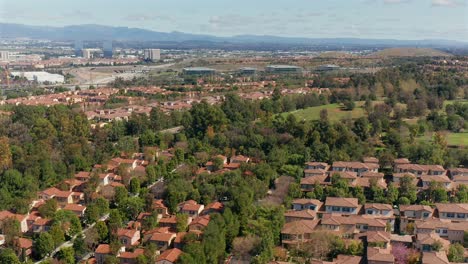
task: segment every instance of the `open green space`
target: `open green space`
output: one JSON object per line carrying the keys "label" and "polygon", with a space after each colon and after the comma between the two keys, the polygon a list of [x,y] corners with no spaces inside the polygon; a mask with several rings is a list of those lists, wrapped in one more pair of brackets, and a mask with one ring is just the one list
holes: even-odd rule
{"label": "open green space", "polygon": [[[449,146],[455,146],[468,147],[468,132],[459,133],[447,132],[444,135]],[[428,141],[432,140],[433,136],[432,132],[428,134],[418,138],[418,140],[424,141]]]}
{"label": "open green space", "polygon": [[321,110],[326,109],[328,112],[328,118],[332,121],[338,121],[344,119],[350,118],[351,119],[355,119],[361,117],[365,115],[365,111],[362,107],[364,103],[363,101],[358,101],[360,102],[356,102],[356,106],[353,110],[349,111],[343,110],[341,104],[331,104],[313,107],[311,107],[304,109],[288,112],[281,114],[285,117],[289,115],[289,114],[293,114],[298,120],[304,120],[308,121],[313,120],[320,120],[320,114]]}

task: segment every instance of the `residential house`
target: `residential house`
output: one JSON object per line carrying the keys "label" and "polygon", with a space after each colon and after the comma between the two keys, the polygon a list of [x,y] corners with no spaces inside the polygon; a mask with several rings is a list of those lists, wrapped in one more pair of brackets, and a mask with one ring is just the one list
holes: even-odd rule
{"label": "residential house", "polygon": [[73,198],[72,196],[73,192],[67,191],[62,191],[54,187],[52,187],[38,193],[39,197],[39,198],[44,200],[55,199],[60,206],[64,206],[64,205],[73,203]]}
{"label": "residential house", "polygon": [[468,221],[468,204],[466,203],[450,204],[445,204],[439,203],[435,205],[437,210],[438,216],[441,219],[445,219],[455,221]]}
{"label": "residential house", "polygon": [[37,233],[45,232],[49,231],[52,225],[52,220],[44,218],[37,218],[34,222],[32,226],[32,232]]}
{"label": "residential house", "polygon": [[308,169],[317,170],[328,171],[330,167],[330,165],[329,164],[322,162],[308,162],[305,165],[307,170]]}
{"label": "residential house", "polygon": [[186,236],[187,232],[178,232],[176,235],[176,237],[173,243],[174,247],[175,248],[182,249],[184,245],[184,237]]}
{"label": "residential house", "polygon": [[414,185],[417,185],[418,181],[416,175],[412,173],[407,172],[405,173],[393,173],[392,178],[392,180],[395,185],[395,186],[399,186],[402,178],[406,177],[407,176],[411,178]]}
{"label": "residential house", "polygon": [[325,203],[325,209],[327,213],[342,214],[357,214],[359,210],[360,206],[358,203],[358,199],[356,198],[351,198],[331,197],[327,197]]}
{"label": "residential house", "polygon": [[379,247],[386,248],[390,246],[391,237],[391,233],[382,231],[369,231],[365,233],[366,239],[367,242],[370,247]]}
{"label": "residential house", "polygon": [[285,246],[296,245],[297,243],[308,242],[311,236],[319,222],[319,220],[299,220],[301,221],[296,221],[285,223],[283,227],[281,232],[282,244]]}
{"label": "residential house", "polygon": [[366,203],[364,206],[364,214],[370,216],[372,216],[378,219],[380,219],[387,222],[391,227],[391,231],[393,231],[395,221],[394,212],[392,207],[393,206],[389,204],[373,203]]}
{"label": "residential house", "polygon": [[384,248],[376,247],[368,247],[367,250],[367,263],[370,264],[391,264],[395,263],[395,259],[392,253],[391,252],[391,247]]}
{"label": "residential house", "polygon": [[310,177],[301,178],[300,182],[301,190],[304,192],[309,192],[313,191],[315,185],[318,184],[323,186],[324,185],[331,185],[328,175],[325,174],[325,175]]}
{"label": "residential house", "polygon": [[191,217],[196,217],[200,215],[204,208],[204,205],[200,204],[193,200],[189,200],[178,205],[180,212],[188,215]]}
{"label": "residential house", "polygon": [[19,254],[17,255],[22,256],[26,259],[28,259],[31,255],[32,254],[33,242],[31,239],[25,238],[21,238],[21,237],[16,240],[16,244],[18,248]]}
{"label": "residential house", "polygon": [[339,234],[350,235],[362,232],[373,231],[386,231],[386,222],[375,218],[364,215],[351,215],[347,216],[335,215],[323,215],[321,222],[321,229],[335,232]]}
{"label": "residential house", "polygon": [[127,248],[127,247],[131,247],[137,245],[138,245],[140,238],[140,232],[139,230],[131,229],[127,229],[119,228],[117,231],[117,236],[119,241]]}
{"label": "residential house", "polygon": [[203,216],[199,216],[193,219],[193,220],[189,225],[189,230],[190,232],[199,233],[203,232],[203,231],[208,225],[210,221],[210,215],[205,215]]}
{"label": "residential house", "polygon": [[155,264],[175,264],[178,260],[180,256],[183,252],[179,249],[178,248],[175,248],[164,251],[161,255],[158,256],[158,257]]}
{"label": "residential house", "polygon": [[27,215],[15,214],[9,211],[0,211],[0,229],[3,224],[4,221],[10,218],[16,219],[20,224],[20,229],[22,233],[24,233],[28,231],[28,225],[27,220],[28,216]]}
{"label": "residential house", "polygon": [[230,163],[232,163],[239,164],[246,163],[250,162],[250,158],[242,155],[238,155],[236,156],[232,156],[230,159]]}
{"label": "residential house", "polygon": [[120,264],[137,264],[138,262],[137,257],[144,254],[144,249],[139,248],[137,249],[136,249],[132,252],[122,252],[118,257],[120,261]]}
{"label": "residential house", "polygon": [[346,171],[355,172],[359,177],[362,173],[370,171],[373,172],[378,172],[379,166],[378,164],[372,163],[352,162],[337,161],[332,164],[332,171]]}
{"label": "residential house", "polygon": [[438,234],[434,233],[421,233],[416,235],[416,239],[415,246],[419,251],[429,252],[427,251],[434,251],[433,246],[434,243],[440,243],[442,246],[442,250],[448,250],[450,243],[450,242],[446,240],[441,238]]}
{"label": "residential house", "polygon": [[90,177],[90,172],[86,172],[82,171],[75,174],[75,179],[80,181],[85,182],[89,181]]}
{"label": "residential house", "polygon": [[95,255],[96,263],[99,264],[104,264],[106,256],[111,255],[111,250],[109,245],[107,244],[100,244],[95,250]]}
{"label": "residential house", "polygon": [[304,177],[308,177],[321,176],[325,175],[327,171],[328,171],[330,167],[327,163],[319,162],[309,162],[305,164],[306,166],[305,170],[304,171]]}
{"label": "residential house", "polygon": [[453,169],[449,169],[449,173],[451,178],[454,179],[454,177],[459,176],[463,176],[468,177],[468,168],[451,168]]}
{"label": "residential house", "polygon": [[464,231],[468,229],[468,221],[456,222],[451,222],[446,220],[436,219],[430,219],[432,220],[418,221],[415,224],[415,234],[423,234],[436,233],[442,238],[446,239],[452,243],[464,243]]}
{"label": "residential house", "polygon": [[148,241],[155,244],[158,250],[164,251],[165,250],[172,246],[173,241],[176,237],[176,233],[174,233],[170,232],[168,228],[161,228],[157,230],[164,230],[162,231],[154,232],[151,236]]}
{"label": "residential house", "polygon": [[326,171],[319,169],[305,169],[304,172],[304,176],[305,178],[312,177],[322,176],[326,175]]}
{"label": "residential house", "polygon": [[375,157],[364,157],[363,160],[364,163],[368,163],[379,164],[379,160]]}
{"label": "residential house", "polygon": [[219,202],[214,202],[209,204],[203,209],[202,214],[203,215],[205,215],[215,213],[222,213],[224,209],[224,207],[223,203]]}
{"label": "residential house", "polygon": [[395,164],[394,168],[394,172],[397,173],[411,173],[418,177],[422,175],[427,175],[436,176],[445,175],[446,171],[442,166],[438,165],[431,165],[411,164]]}
{"label": "residential house", "polygon": [[285,218],[285,222],[299,221],[302,220],[313,220],[317,218],[317,212],[309,209],[305,209],[307,210],[299,210],[301,211],[292,210],[286,211],[284,214]]}
{"label": "residential house", "polygon": [[292,209],[295,210],[299,211],[302,210],[311,210],[317,212],[322,207],[323,203],[320,201],[316,199],[294,199],[292,203]]}
{"label": "residential house", "polygon": [[408,232],[407,227],[409,223],[414,223],[416,219],[417,220],[426,220],[432,218],[434,211],[430,206],[422,205],[401,205],[399,210],[400,212],[400,232]]}
{"label": "residential house", "polygon": [[81,205],[77,204],[68,204],[62,209],[65,210],[72,211],[74,213],[79,217],[83,217],[86,210],[86,206]]}
{"label": "residential house", "polygon": [[430,187],[431,182],[439,183],[448,190],[449,189],[451,188],[451,184],[452,182],[447,176],[443,175],[437,176],[425,175],[421,175],[420,177],[422,189],[426,189]]}
{"label": "residential house", "polygon": [[351,185],[357,179],[358,175],[356,172],[352,171],[329,171],[328,173],[330,180],[330,182],[334,175],[339,175],[341,179],[345,180]]}
{"label": "residential house", "polygon": [[152,205],[152,209],[158,213],[158,214],[163,215],[163,216],[168,215],[168,209],[164,204],[162,199],[157,199],[153,201]]}
{"label": "residential house", "polygon": [[421,264],[449,264],[450,262],[448,260],[446,253],[442,251],[438,251],[440,252],[424,252],[423,251]]}

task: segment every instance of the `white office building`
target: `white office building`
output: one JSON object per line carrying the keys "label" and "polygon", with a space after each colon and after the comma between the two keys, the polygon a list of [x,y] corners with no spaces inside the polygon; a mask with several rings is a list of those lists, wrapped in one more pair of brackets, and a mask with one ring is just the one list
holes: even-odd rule
{"label": "white office building", "polygon": [[0,51],[0,61],[9,61],[10,59],[10,52],[8,51]]}
{"label": "white office building", "polygon": [[155,61],[159,61],[161,58],[160,53],[160,49],[146,49],[144,52],[144,59],[146,60]]}

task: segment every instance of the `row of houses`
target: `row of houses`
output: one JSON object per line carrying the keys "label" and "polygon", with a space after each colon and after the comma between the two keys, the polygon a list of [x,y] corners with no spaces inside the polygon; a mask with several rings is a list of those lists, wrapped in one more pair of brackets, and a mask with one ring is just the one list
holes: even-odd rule
{"label": "row of houses", "polygon": [[[315,184],[318,183],[322,185],[331,185],[331,180],[333,175],[338,175],[343,179],[347,180],[351,187],[369,187],[373,179],[381,187],[385,189],[387,186],[387,181],[384,174],[379,171],[379,161],[374,157],[365,158],[363,162],[356,161],[350,162],[337,161],[330,165],[323,162],[309,162],[305,164],[304,176],[301,180],[301,187],[304,192],[312,191]],[[432,182],[439,183],[448,190],[456,189],[459,185],[468,183],[468,168],[452,168],[447,170],[440,165],[430,165],[412,164],[406,159],[395,159],[391,181],[398,187],[401,179],[406,176],[411,177],[416,185],[421,189],[427,189]]]}
{"label": "row of houses", "polygon": [[[357,240],[367,246],[365,257],[368,263],[395,263],[395,259],[392,253],[392,245],[401,243],[409,247],[413,247],[422,253],[422,263],[449,263],[446,254],[451,243],[465,243],[465,230],[468,230],[468,204],[437,204],[433,207],[424,205],[401,205],[398,209],[389,204],[370,203],[360,204],[356,198],[327,197],[324,203],[315,199],[297,199],[292,202],[291,210],[286,211],[284,215],[286,222],[281,232],[282,246],[291,249],[303,244],[311,242],[317,232],[333,233],[348,240]],[[442,247],[434,249],[434,243],[439,243]],[[466,260],[468,262],[468,252],[466,252]],[[430,262],[439,260],[443,262]],[[396,224],[398,219],[398,229]]]}

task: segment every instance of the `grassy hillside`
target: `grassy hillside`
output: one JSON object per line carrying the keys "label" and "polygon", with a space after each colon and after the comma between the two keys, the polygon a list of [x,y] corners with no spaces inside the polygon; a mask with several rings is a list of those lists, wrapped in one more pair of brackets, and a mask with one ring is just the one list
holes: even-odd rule
{"label": "grassy hillside", "polygon": [[371,54],[368,56],[373,57],[426,57],[424,56],[431,57],[445,57],[452,56],[451,54],[440,51],[435,49],[427,48],[389,48]]}

